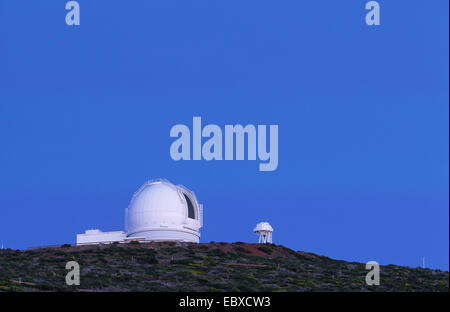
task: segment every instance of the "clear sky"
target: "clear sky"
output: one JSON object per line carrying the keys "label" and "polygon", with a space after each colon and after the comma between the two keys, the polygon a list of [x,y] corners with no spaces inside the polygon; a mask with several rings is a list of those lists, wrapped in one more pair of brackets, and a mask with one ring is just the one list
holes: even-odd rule
{"label": "clear sky", "polygon": [[[124,210],[133,194],[146,180],[162,177],[193,190],[204,207],[204,224],[201,241],[258,241],[252,230],[259,221],[269,221],[274,227],[274,243],[343,260],[419,266],[424,255],[428,267],[444,269],[449,268],[449,21],[447,0],[419,1],[381,1],[381,26],[370,27],[365,24],[365,1],[176,0],[134,1],[81,0],[81,25],[77,27],[65,25],[65,0],[0,0],[0,243],[11,248],[75,242],[75,234],[91,228],[106,230],[124,230]],[[192,127],[192,116],[201,116],[204,124],[279,124],[279,166],[274,172],[258,172],[258,161],[172,161],[169,151],[171,127],[179,123]]]}

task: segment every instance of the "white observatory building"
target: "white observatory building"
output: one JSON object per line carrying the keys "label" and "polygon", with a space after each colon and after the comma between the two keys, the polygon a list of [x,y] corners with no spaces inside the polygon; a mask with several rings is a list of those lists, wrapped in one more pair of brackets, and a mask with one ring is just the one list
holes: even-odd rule
{"label": "white observatory building", "polygon": [[203,226],[203,209],[202,205],[198,203],[197,199],[193,192],[180,185],[175,186],[166,180],[153,180],[145,183],[133,196],[128,207],[125,211],[125,228],[126,232],[121,231],[109,232],[103,232],[99,230],[88,230],[83,234],[77,234],[77,245],[104,244],[117,242],[122,243],[133,241],[151,242],[156,241],[174,241],[199,243],[200,235],[199,229]]}
{"label": "white observatory building", "polygon": [[272,244],[272,237],[273,229],[271,225],[267,222],[259,222],[254,229],[254,231],[259,237],[259,241],[257,242],[261,244],[265,244],[267,243]]}

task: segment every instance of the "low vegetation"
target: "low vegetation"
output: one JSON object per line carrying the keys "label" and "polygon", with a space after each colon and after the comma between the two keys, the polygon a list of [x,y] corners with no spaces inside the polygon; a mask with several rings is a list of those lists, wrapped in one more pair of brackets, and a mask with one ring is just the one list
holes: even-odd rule
{"label": "low vegetation", "polygon": [[[310,253],[297,252],[282,246],[239,243],[212,243],[206,244],[160,243],[138,244],[140,243],[76,247],[65,245],[59,248],[51,248],[21,251],[8,249],[0,251],[0,291],[405,291],[449,291],[449,271],[444,271],[406,267],[393,265],[381,266],[380,286],[367,286],[365,280],[366,273],[365,264],[335,260]],[[68,271],[65,264],[69,261],[78,261],[81,270],[79,286],[66,286],[65,278]]]}

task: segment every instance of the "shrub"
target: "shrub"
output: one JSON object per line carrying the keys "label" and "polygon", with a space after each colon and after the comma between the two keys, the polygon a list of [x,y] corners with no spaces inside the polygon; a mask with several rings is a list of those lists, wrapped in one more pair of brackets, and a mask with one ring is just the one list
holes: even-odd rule
{"label": "shrub", "polygon": [[190,264],[192,261],[190,259],[184,258],[182,259],[177,259],[171,260],[170,264],[186,265]]}
{"label": "shrub", "polygon": [[138,256],[137,257],[137,262],[143,264],[155,264],[159,262],[154,254],[146,254],[148,255]]}
{"label": "shrub", "polygon": [[208,254],[211,256],[223,257],[226,256],[226,253],[220,249],[213,249],[209,251],[208,250]]}
{"label": "shrub", "polygon": [[235,251],[243,253],[251,253],[250,251],[245,248],[241,246],[238,246],[234,248]]}
{"label": "shrub", "polygon": [[270,247],[267,245],[262,245],[258,247],[258,249],[265,253],[270,255],[273,251],[272,247]]}
{"label": "shrub", "polygon": [[181,251],[182,249],[178,247],[170,247],[163,250],[166,251],[168,253],[172,255],[173,254],[175,254]]}

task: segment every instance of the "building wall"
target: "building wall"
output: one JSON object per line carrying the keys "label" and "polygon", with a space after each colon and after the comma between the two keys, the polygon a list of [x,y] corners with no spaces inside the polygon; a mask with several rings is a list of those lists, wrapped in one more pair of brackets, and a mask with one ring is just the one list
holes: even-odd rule
{"label": "building wall", "polygon": [[153,229],[149,228],[144,230],[144,231],[133,234],[128,237],[129,239],[135,237],[143,237],[145,241],[173,241],[186,242],[199,243],[200,236],[198,232],[191,230],[187,228],[183,228],[169,228],[165,229],[161,228],[155,228]]}
{"label": "building wall", "polygon": [[77,245],[84,245],[104,243],[123,242],[126,236],[125,232],[121,231],[107,232],[103,232],[99,230],[88,230],[83,234],[77,234]]}

